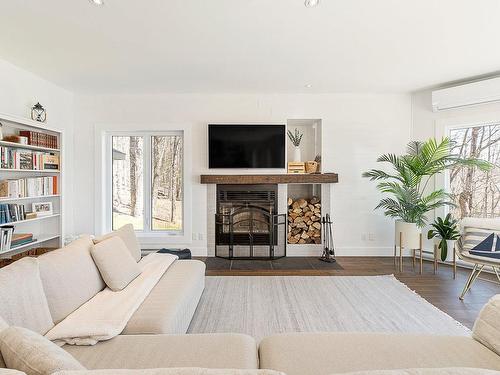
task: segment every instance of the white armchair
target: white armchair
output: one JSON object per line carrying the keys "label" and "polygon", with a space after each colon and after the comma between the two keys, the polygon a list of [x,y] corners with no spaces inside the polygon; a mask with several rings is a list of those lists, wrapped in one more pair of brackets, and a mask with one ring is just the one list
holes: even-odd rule
{"label": "white armchair", "polygon": [[461,222],[461,236],[455,246],[456,254],[460,260],[473,264],[473,268],[469,277],[459,298],[463,300],[465,296],[485,267],[491,267],[500,283],[500,258],[496,258],[491,254],[480,255],[473,249],[493,233],[495,238],[500,234],[500,218],[491,219],[475,218],[464,218]]}

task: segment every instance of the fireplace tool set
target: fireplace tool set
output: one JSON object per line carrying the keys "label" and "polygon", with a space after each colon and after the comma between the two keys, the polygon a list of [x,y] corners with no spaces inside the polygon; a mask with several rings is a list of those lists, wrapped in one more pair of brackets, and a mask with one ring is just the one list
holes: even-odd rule
{"label": "fireplace tool set", "polygon": [[332,222],[329,214],[327,214],[321,218],[323,234],[323,241],[324,247],[322,256],[318,259],[325,262],[332,263],[336,261],[335,256],[334,241],[333,239]]}

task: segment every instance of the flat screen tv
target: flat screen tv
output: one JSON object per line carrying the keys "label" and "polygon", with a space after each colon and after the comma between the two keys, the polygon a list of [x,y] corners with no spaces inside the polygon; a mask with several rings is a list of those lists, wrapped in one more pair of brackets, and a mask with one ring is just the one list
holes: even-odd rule
{"label": "flat screen tv", "polygon": [[209,168],[285,168],[285,125],[227,125],[211,124],[208,126],[209,160]]}

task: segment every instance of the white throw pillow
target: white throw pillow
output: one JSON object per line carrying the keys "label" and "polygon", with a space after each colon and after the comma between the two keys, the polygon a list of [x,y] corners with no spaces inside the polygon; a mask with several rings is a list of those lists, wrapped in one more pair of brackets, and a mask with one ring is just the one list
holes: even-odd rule
{"label": "white throw pillow", "polygon": [[500,294],[492,297],[480,312],[478,317],[475,322],[472,337],[493,351],[498,355],[500,355]]}
{"label": "white throw pillow", "polygon": [[94,244],[97,244],[103,241],[116,236],[121,238],[130,252],[130,253],[137,263],[141,258],[141,249],[132,224],[127,224],[117,230],[94,239]]}
{"label": "white throw pillow", "polygon": [[91,252],[93,258],[100,272],[103,279],[108,287],[114,291],[119,291],[123,289],[141,273],[140,267],[131,255],[122,239],[117,235],[95,245]]}
{"label": "white throw pillow", "polygon": [[0,332],[0,349],[3,357],[8,368],[25,372],[28,375],[49,375],[61,370],[86,370],[77,360],[64,350],[46,338],[37,333],[21,327],[10,327]]}

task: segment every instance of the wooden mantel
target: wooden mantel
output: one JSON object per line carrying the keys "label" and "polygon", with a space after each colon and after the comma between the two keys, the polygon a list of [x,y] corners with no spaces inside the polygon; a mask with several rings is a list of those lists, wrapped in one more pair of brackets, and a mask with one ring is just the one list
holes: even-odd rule
{"label": "wooden mantel", "polygon": [[338,174],[334,173],[323,173],[321,174],[247,174],[239,175],[235,174],[227,175],[201,175],[201,184],[309,184],[315,184],[338,183]]}

